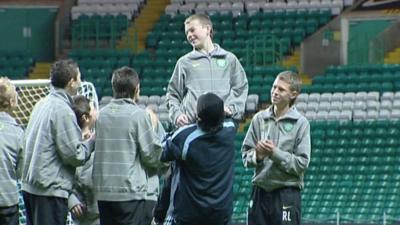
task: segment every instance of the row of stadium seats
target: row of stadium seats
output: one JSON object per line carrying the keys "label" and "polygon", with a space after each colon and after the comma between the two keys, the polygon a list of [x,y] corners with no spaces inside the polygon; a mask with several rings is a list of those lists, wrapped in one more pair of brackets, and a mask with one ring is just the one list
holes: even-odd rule
{"label": "row of stadium seats", "polygon": [[327,74],[324,76],[318,76],[313,78],[313,84],[321,84],[321,85],[341,83],[358,83],[363,82],[367,83],[378,82],[390,82],[397,81],[400,76],[400,68],[397,69],[397,70],[393,72],[385,71],[378,73],[374,73],[370,74],[366,73],[362,73],[340,74]]}
{"label": "row of stadium seats", "polygon": [[400,120],[400,110],[393,110],[381,109],[379,110],[344,110],[340,111],[336,110],[326,111],[309,111],[305,112],[305,117],[310,120],[323,121],[335,121],[337,120],[342,121],[355,120],[353,121],[366,120],[384,120],[388,119],[395,120]]}
{"label": "row of stadium seats", "polygon": [[115,58],[116,59],[128,57],[132,57],[133,55],[131,50],[126,49],[122,50],[118,50],[110,48],[87,49],[81,48],[74,48],[76,49],[72,49],[69,53],[69,57],[73,58],[77,60],[86,59],[102,59],[107,60]]}
{"label": "row of stadium seats", "polygon": [[33,66],[34,60],[32,56],[24,52],[0,52],[0,74],[2,75],[6,75],[11,79],[24,79],[29,71],[29,69]]}
{"label": "row of stadium seats", "polygon": [[261,11],[265,12],[282,11],[305,11],[326,10],[330,10],[333,15],[338,15],[344,7],[344,0],[321,0],[323,1],[315,0],[310,1],[304,0],[306,1],[287,1],[289,2],[281,1],[268,2],[266,1],[245,1],[247,2],[236,1],[232,2],[228,1],[219,2],[211,1],[193,2],[189,1],[181,2],[173,2],[165,8],[165,13],[172,16],[179,14],[189,15],[193,13],[206,13],[211,14],[220,13],[224,14],[231,13],[236,17],[248,12],[251,15]]}
{"label": "row of stadium seats", "polygon": [[[156,52],[156,54],[152,54],[148,50],[138,54],[133,54],[129,51],[123,50],[124,51],[111,50],[113,51],[105,50],[93,51],[82,49],[76,49],[70,52],[69,56],[79,62],[79,65],[85,69],[92,69],[97,71],[105,69],[106,70],[111,69],[115,67],[124,63],[127,65],[132,65],[139,73],[145,70],[149,71],[162,70],[172,70],[175,64],[177,59],[182,55],[187,53],[191,49],[171,49],[167,51],[161,50]],[[154,72],[149,72],[150,75]]]}
{"label": "row of stadium seats", "polygon": [[89,5],[106,4],[118,4],[122,3],[127,4],[131,4],[135,3],[137,4],[141,4],[144,2],[141,0],[78,0],[78,5],[85,5],[83,4]]}
{"label": "row of stadium seats", "polygon": [[386,64],[382,65],[368,65],[346,66],[330,66],[327,70],[325,75],[318,75],[313,78],[313,85],[304,89],[304,92],[308,93],[319,92],[334,92],[367,91],[381,91],[379,92],[395,91],[400,89],[400,84],[399,80],[400,76],[400,65],[394,64]]}
{"label": "row of stadium seats", "polygon": [[400,69],[400,65],[396,64],[358,64],[354,65],[348,65],[332,66],[328,66],[327,71],[326,69],[326,74],[338,74],[336,75],[343,74],[347,74],[358,73],[356,74],[365,73],[372,74],[377,73],[390,72],[394,72],[399,70]]}
{"label": "row of stadium seats", "polygon": [[[235,3],[227,2],[212,2],[208,4],[204,2],[199,4],[191,3],[184,4],[180,3],[173,3],[167,6],[165,10],[165,13],[171,15],[175,15],[179,13],[181,14],[188,15],[192,14],[193,12],[200,13],[204,13],[206,12],[210,14],[219,13],[231,13],[237,16],[243,13],[244,11],[244,4],[241,2],[233,2]],[[200,7],[198,9],[196,5]]]}
{"label": "row of stadium seats", "polygon": [[89,16],[100,15],[98,16],[113,15],[111,16],[123,15],[130,19],[138,13],[140,7],[144,0],[139,1],[118,1],[104,2],[90,2],[90,3],[79,1],[77,5],[72,7],[71,12],[71,16],[74,21],[83,15]]}
{"label": "row of stadium seats", "polygon": [[359,93],[351,92],[346,93],[325,93],[321,94],[317,93],[307,94],[301,94],[296,101],[296,108],[306,116],[310,120],[365,120],[388,119],[400,119],[400,92],[392,93],[394,92],[387,92],[383,93],[381,98],[379,92],[357,92]]}
{"label": "row of stadium seats", "polygon": [[350,102],[359,101],[391,101],[400,100],[400,92],[385,92],[381,94],[378,92],[350,92],[342,93],[339,92],[335,93],[313,93],[309,94],[303,93],[298,96],[296,103],[309,103],[313,102],[317,103],[324,102],[335,102],[352,101]]}
{"label": "row of stadium seats", "polygon": [[246,1],[246,8],[249,14],[255,13],[261,10],[265,12],[272,11],[280,11],[284,10],[289,11],[310,11],[327,10],[331,11],[333,15],[337,15],[340,13],[344,6],[348,5],[347,1],[337,0],[312,0],[286,1],[288,2],[282,1],[275,1],[271,2],[259,0],[255,0],[251,1]]}
{"label": "row of stadium seats", "polygon": [[101,40],[106,39],[119,39],[127,29],[129,24],[129,21],[127,17],[123,15],[119,15],[115,16],[111,15],[100,16],[98,15],[94,15],[90,17],[85,15],[82,15],[77,19],[72,22],[72,39],[77,41],[82,40],[93,40],[97,38]]}

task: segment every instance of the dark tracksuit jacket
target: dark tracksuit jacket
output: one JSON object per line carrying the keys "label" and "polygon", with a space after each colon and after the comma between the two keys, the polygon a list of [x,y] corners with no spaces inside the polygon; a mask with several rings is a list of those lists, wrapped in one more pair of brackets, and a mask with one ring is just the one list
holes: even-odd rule
{"label": "dark tracksuit jacket", "polygon": [[172,179],[171,190],[171,199],[168,214],[172,215],[175,220],[183,224],[194,224],[196,221],[204,224],[221,223],[229,220],[232,214],[233,196],[234,158],[234,141],[236,130],[233,122],[224,122],[223,127],[215,132],[207,133],[201,130],[197,124],[188,125],[177,130],[172,136],[168,137],[164,143],[161,161],[171,161],[175,160],[175,165]]}

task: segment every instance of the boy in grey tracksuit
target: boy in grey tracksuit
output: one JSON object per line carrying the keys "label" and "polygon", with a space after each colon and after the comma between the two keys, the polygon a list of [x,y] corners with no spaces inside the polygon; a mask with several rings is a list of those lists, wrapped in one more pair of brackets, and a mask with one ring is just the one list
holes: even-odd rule
{"label": "boy in grey tracksuit", "polygon": [[139,78],[136,71],[128,67],[122,67],[113,73],[112,82],[114,98],[110,103],[101,110],[96,125],[96,139],[95,146],[96,152],[94,160],[93,177],[95,195],[98,200],[101,225],[148,225],[151,221],[151,213],[158,195],[158,182],[157,171],[160,164],[160,157],[162,150],[161,141],[156,131],[160,128],[155,115],[151,116],[137,105],[136,101],[139,95]]}
{"label": "boy in grey tracksuit", "polygon": [[11,109],[17,105],[17,93],[14,86],[7,78],[1,77],[0,80],[0,184],[0,224],[15,225],[19,224],[18,205],[18,198],[19,194],[17,184],[17,167],[19,156],[22,150],[23,130],[14,119],[8,113]]}
{"label": "boy in grey tracksuit", "polygon": [[223,49],[219,45],[212,43],[212,32],[213,34],[212,22],[208,16],[199,14],[188,17],[185,22],[185,29],[186,37],[193,47],[194,50],[183,56],[178,60],[168,86],[167,93],[167,105],[172,123],[179,127],[196,121],[196,104],[199,96],[207,92],[211,92],[219,96],[224,102],[225,107],[224,110],[227,116],[231,117],[235,120],[240,120],[244,114],[246,101],[248,92],[248,84],[245,72],[239,61],[234,54]]}
{"label": "boy in grey tracksuit", "polygon": [[[96,199],[94,198],[92,177],[93,161],[95,152],[92,152],[89,160],[84,165],[77,168],[75,174],[74,188],[68,199],[68,207],[72,213],[73,220],[75,225],[100,225],[99,217],[99,213]],[[91,139],[94,135],[93,130],[95,122],[97,118],[97,111],[87,98],[84,96],[81,95],[73,97],[73,108],[79,125],[82,131],[82,137],[85,139]]]}
{"label": "boy in grey tracksuit", "polygon": [[76,94],[80,84],[80,74],[78,66],[71,60],[61,60],[54,63],[51,68],[50,77],[51,83],[54,88],[47,97],[37,103],[33,110],[25,133],[23,163],[22,184],[23,196],[26,208],[28,222],[32,225],[64,225],[67,218],[68,208],[67,201],[69,194],[72,190],[75,172],[75,168],[83,164],[89,159],[90,153],[90,142],[83,141],[76,117],[72,109],[72,100],[71,96]]}
{"label": "boy in grey tracksuit", "polygon": [[311,148],[310,141],[310,125],[306,118],[299,113],[293,105],[295,100],[299,93],[301,83],[296,73],[286,71],[279,74],[276,79],[271,90],[271,98],[272,106],[267,109],[256,114],[252,120],[251,124],[245,138],[242,149],[242,156],[245,167],[255,167],[255,173],[253,177],[253,189],[248,212],[248,224],[251,225],[261,224],[266,225],[271,225],[291,224],[296,225],[300,224],[301,209],[300,208],[300,190],[303,189],[304,184],[303,180],[305,171],[309,165]]}
{"label": "boy in grey tracksuit", "polygon": [[[69,209],[73,209],[79,205],[81,212],[80,213],[74,213],[73,217],[75,225],[99,225],[99,214],[97,205],[97,201],[94,196],[93,190],[92,173],[94,153],[93,151],[91,158],[82,166],[77,168],[76,172],[75,181],[75,188],[71,193],[68,199],[68,205]],[[80,207],[81,205],[84,207]]]}

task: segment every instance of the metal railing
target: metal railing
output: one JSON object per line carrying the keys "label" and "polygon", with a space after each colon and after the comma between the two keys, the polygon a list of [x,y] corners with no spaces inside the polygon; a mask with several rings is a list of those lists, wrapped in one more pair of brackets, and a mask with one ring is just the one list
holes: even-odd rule
{"label": "metal railing", "polygon": [[268,65],[277,64],[282,60],[284,52],[283,53],[284,45],[276,36],[269,34],[262,34],[255,36],[246,43],[246,66],[264,66]]}

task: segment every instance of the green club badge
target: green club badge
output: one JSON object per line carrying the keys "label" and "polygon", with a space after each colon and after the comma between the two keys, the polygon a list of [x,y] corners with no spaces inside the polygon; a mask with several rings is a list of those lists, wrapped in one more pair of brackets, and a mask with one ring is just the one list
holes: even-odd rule
{"label": "green club badge", "polygon": [[228,64],[227,63],[225,59],[217,59],[217,61],[216,62],[219,67],[224,67]]}
{"label": "green club badge", "polygon": [[118,112],[118,107],[113,106],[112,108],[111,106],[111,111],[114,113]]}
{"label": "green club badge", "polygon": [[0,130],[4,129],[5,125],[2,123],[0,123]]}
{"label": "green club badge", "polygon": [[294,125],[291,123],[285,123],[283,126],[283,130],[284,128],[285,132],[289,132],[293,129]]}

